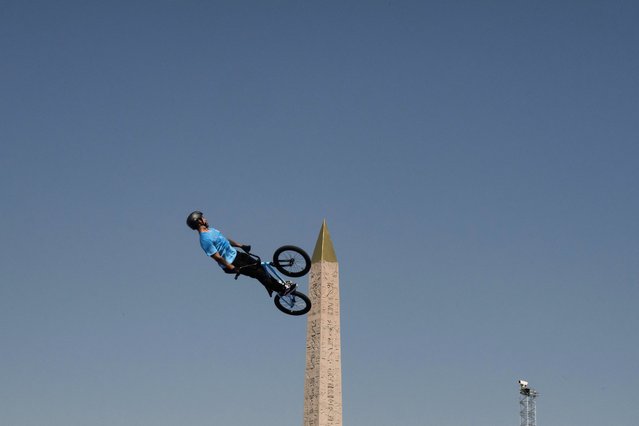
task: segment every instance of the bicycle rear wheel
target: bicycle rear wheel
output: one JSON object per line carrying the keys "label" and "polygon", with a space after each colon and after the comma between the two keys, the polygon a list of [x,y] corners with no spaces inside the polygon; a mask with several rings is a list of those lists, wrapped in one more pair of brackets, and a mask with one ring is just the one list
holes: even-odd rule
{"label": "bicycle rear wheel", "polygon": [[286,245],[279,248],[274,252],[273,259],[273,264],[279,272],[290,277],[300,277],[305,275],[310,271],[311,265],[311,261],[309,255],[302,249],[298,247],[290,245]]}
{"label": "bicycle rear wheel", "polygon": [[311,300],[304,294],[298,291],[294,291],[285,296],[276,295],[274,299],[274,303],[279,310],[289,315],[297,316],[306,314],[311,308]]}

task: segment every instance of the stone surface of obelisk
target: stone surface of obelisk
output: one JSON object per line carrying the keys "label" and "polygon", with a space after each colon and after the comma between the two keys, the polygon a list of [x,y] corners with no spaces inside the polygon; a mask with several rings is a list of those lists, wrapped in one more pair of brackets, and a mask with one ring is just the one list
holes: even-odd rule
{"label": "stone surface of obelisk", "polygon": [[338,263],[328,229],[324,220],[313,254],[309,282],[309,295],[313,304],[307,320],[307,339],[304,411],[304,426],[342,426],[342,394],[340,318],[339,277]]}

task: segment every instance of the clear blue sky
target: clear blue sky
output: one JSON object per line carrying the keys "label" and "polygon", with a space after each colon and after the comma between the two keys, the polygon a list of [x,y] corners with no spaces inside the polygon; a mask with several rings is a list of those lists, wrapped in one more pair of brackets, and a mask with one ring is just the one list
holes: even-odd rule
{"label": "clear blue sky", "polygon": [[266,256],[284,242],[312,249],[322,221],[326,217],[341,267],[344,425],[354,426],[509,426],[519,424],[517,380],[523,377],[539,390],[538,425],[636,426],[639,412],[636,396],[639,379],[639,4],[635,1],[207,1],[49,2],[2,0],[0,8],[0,425],[22,426],[300,425],[302,418],[306,319],[279,314],[260,286],[247,279],[234,281],[202,254],[194,234],[183,223],[190,210],[205,210],[214,226]]}

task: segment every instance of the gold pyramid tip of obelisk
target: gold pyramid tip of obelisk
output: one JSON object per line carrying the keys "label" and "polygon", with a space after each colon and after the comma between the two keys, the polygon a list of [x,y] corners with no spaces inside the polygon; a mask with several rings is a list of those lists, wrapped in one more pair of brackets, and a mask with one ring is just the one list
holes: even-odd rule
{"label": "gold pyramid tip of obelisk", "polygon": [[312,257],[311,262],[314,263],[322,261],[333,262],[337,262],[337,260],[334,249],[332,241],[326,224],[326,220],[324,219],[315,247]]}

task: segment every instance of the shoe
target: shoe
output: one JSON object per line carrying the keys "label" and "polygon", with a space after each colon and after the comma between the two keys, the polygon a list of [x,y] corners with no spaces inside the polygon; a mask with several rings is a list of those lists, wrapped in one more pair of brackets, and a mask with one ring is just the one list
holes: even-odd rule
{"label": "shoe", "polygon": [[291,293],[297,288],[297,284],[289,281],[285,281],[283,284],[284,288],[280,293],[281,296],[285,296],[290,294]]}

